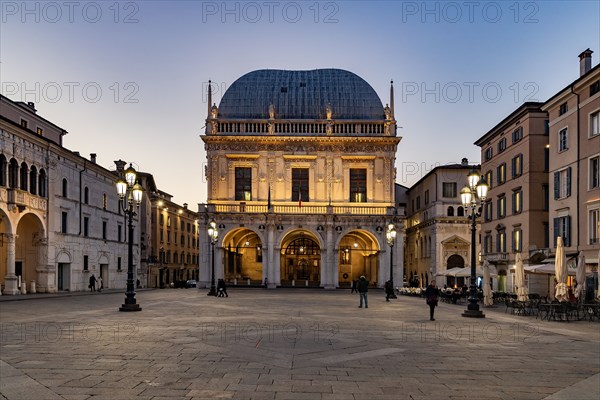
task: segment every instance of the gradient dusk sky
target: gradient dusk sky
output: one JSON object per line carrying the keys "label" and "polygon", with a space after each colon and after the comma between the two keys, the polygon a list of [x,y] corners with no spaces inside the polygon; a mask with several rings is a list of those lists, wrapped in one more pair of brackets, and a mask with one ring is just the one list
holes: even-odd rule
{"label": "gradient dusk sky", "polygon": [[1,1],[0,66],[1,93],[15,101],[34,101],[39,114],[67,130],[64,146],[89,158],[89,153],[98,153],[98,164],[114,170],[113,160],[122,159],[153,175],[159,188],[173,195],[178,204],[189,203],[191,209],[206,201],[205,154],[202,140],[207,108],[206,89],[209,78],[215,86],[217,106],[223,91],[243,74],[258,69],[303,70],[321,68],[339,68],[351,71],[365,79],[378,93],[384,105],[389,102],[390,79],[394,80],[396,117],[402,138],[397,153],[397,183],[410,187],[436,165],[459,162],[464,156],[479,164],[481,155],[474,142],[525,101],[544,101],[580,76],[578,54],[589,47],[593,52],[593,67],[600,58],[600,1],[459,1],[455,2],[389,1],[258,1],[254,2],[216,1]]}

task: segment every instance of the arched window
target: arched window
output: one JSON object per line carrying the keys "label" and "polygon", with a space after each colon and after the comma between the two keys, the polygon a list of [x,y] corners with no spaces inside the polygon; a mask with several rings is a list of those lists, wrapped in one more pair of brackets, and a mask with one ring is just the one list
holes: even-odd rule
{"label": "arched window", "polygon": [[46,174],[44,169],[41,169],[39,174],[38,181],[38,192],[39,196],[43,197],[47,197],[47,189]]}
{"label": "arched window", "polygon": [[7,185],[7,166],[8,164],[6,158],[3,154],[0,154],[0,186],[6,187]]}
{"label": "arched window", "polygon": [[190,264],[191,262],[191,257],[189,253],[187,256],[187,264]]}
{"label": "arched window", "polygon": [[176,265],[179,261],[178,252],[174,252],[173,257],[173,261]]}
{"label": "arched window", "polygon": [[30,179],[29,190],[31,194],[36,195],[37,193],[37,181],[38,177],[37,173],[37,169],[35,166],[31,166],[29,176]]}
{"label": "arched window", "polygon": [[180,256],[180,263],[183,264],[185,263],[185,253],[182,252]]}
{"label": "arched window", "polygon": [[63,197],[67,197],[68,193],[68,183],[66,178],[63,178],[62,183],[62,195]]}
{"label": "arched window", "polygon": [[84,204],[89,204],[89,188],[86,186],[84,189]]}
{"label": "arched window", "polygon": [[447,269],[458,268],[463,268],[465,264],[464,265],[464,260],[460,255],[454,254],[449,257],[447,261]]}
{"label": "arched window", "polygon": [[159,216],[159,223],[161,226],[164,225],[164,216],[165,215],[161,214]]}
{"label": "arched window", "polygon": [[20,174],[20,189],[26,191],[27,191],[28,187],[28,176],[29,172],[28,169],[28,165],[24,162],[21,163]]}
{"label": "arched window", "polygon": [[168,251],[166,253],[166,262],[167,264],[171,262],[171,253],[172,252]]}
{"label": "arched window", "polygon": [[457,210],[457,216],[461,216],[460,217],[464,216],[464,208],[461,206],[459,206]]}
{"label": "arched window", "polygon": [[9,188],[18,188],[19,168],[17,161],[14,158],[10,160],[9,168],[8,183]]}
{"label": "arched window", "polygon": [[454,216],[454,208],[451,206],[449,206],[447,212],[447,216],[451,217]]}

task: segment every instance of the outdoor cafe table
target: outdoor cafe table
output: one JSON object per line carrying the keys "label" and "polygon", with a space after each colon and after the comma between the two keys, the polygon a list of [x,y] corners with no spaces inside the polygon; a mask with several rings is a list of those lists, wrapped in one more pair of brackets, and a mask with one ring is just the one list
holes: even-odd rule
{"label": "outdoor cafe table", "polygon": [[541,320],[551,320],[549,319],[558,320],[565,321],[569,321],[569,316],[568,305],[565,303],[543,303],[539,305],[539,312]]}
{"label": "outdoor cafe table", "polygon": [[585,313],[591,322],[593,318],[597,318],[599,322],[600,320],[600,302],[595,302],[597,303],[583,304],[583,308]]}

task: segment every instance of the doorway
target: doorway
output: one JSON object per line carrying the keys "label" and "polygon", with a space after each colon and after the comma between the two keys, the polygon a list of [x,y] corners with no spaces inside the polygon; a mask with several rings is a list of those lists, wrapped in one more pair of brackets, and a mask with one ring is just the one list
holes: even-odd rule
{"label": "doorway", "polygon": [[70,291],[70,263],[58,263],[57,272],[57,286],[59,291]]}

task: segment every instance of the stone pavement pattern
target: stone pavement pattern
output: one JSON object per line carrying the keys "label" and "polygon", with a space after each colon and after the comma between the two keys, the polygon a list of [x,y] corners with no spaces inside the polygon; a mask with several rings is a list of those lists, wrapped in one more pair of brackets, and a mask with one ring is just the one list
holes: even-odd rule
{"label": "stone pavement pattern", "polygon": [[144,311],[135,313],[117,312],[124,296],[118,293],[0,302],[0,400],[41,399],[99,400],[226,399],[350,399],[354,400],[403,399],[597,399],[600,395],[600,325],[596,322],[550,322],[505,314],[504,307],[485,311],[486,319],[474,320],[461,317],[464,306],[442,304],[436,309],[436,322],[428,321],[428,308],[421,298],[402,297],[387,304],[381,291],[369,292],[369,309],[358,309],[358,297],[345,291],[230,289],[228,298],[207,297],[204,290],[171,289],[139,292],[137,298]]}

